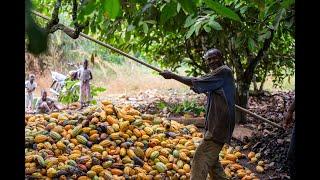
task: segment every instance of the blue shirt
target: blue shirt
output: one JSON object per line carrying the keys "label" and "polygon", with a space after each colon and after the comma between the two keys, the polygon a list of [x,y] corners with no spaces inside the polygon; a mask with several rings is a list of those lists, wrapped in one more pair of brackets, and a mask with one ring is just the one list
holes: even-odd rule
{"label": "blue shirt", "polygon": [[224,65],[214,70],[212,73],[211,73],[202,77],[192,80],[192,89],[197,93],[206,93],[207,95],[206,113],[205,128],[208,131],[212,134],[212,139],[221,143],[230,143],[235,124],[235,85],[234,80],[231,69],[228,66]]}

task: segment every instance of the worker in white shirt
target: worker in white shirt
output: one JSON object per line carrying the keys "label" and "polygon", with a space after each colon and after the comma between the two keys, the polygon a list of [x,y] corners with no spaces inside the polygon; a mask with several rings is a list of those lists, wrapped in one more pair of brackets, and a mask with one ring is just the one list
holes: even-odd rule
{"label": "worker in white shirt", "polygon": [[26,109],[29,110],[33,110],[32,104],[33,102],[33,95],[35,90],[37,86],[37,83],[35,81],[35,75],[31,74],[29,76],[29,80],[25,82],[26,94],[25,100],[26,105]]}
{"label": "worker in white shirt", "polygon": [[84,108],[83,107],[88,105],[91,99],[90,86],[89,80],[90,81],[91,81],[93,77],[92,78],[92,73],[90,69],[88,69],[88,61],[86,58],[83,63],[83,69],[82,67],[78,73],[78,77],[80,80],[80,101],[81,105],[80,109]]}

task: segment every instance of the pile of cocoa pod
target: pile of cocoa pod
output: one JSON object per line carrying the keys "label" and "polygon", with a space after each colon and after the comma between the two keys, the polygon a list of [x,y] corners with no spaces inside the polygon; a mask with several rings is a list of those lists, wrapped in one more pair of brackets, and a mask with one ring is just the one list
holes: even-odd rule
{"label": "pile of cocoa pod", "polygon": [[[39,178],[50,179],[55,178],[62,179],[92,179],[96,180],[103,179],[190,179],[191,162],[198,144],[201,142],[203,135],[194,125],[185,126],[174,121],[148,114],[142,114],[129,105],[117,107],[109,101],[102,101],[100,105],[88,107],[81,112],[77,111],[54,112],[50,114],[38,114],[34,115],[26,114],[25,119],[25,175],[26,179],[33,178]],[[225,146],[221,152],[220,156],[220,160],[224,167],[228,177],[237,177],[241,179],[258,179],[254,173],[238,164],[238,159],[246,157],[242,154],[239,149],[232,148]],[[263,168],[260,166],[257,172],[262,172]]]}

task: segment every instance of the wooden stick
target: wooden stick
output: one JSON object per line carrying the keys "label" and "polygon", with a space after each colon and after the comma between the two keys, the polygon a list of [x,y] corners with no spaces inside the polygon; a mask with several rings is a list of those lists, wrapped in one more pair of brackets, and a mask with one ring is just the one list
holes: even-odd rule
{"label": "wooden stick", "polygon": [[283,129],[283,127],[274,122],[271,121],[267,119],[252,112],[248,110],[237,105],[234,106],[239,109],[239,110],[243,112],[251,115],[256,118],[265,122],[269,124],[277,127]]}

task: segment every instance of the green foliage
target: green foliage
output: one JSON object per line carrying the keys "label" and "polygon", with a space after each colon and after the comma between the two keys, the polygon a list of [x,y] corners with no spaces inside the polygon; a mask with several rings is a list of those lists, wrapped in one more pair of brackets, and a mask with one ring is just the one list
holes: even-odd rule
{"label": "green foliage", "polygon": [[222,16],[229,18],[236,21],[240,21],[240,19],[238,15],[232,10],[226,7],[215,1],[211,0],[204,0],[205,4],[212,9],[217,13],[221,15]]}
{"label": "green foliage", "polygon": [[26,0],[25,3],[25,22],[26,20],[25,27],[26,25],[25,30],[27,37],[28,44],[27,45],[28,51],[34,54],[39,54],[47,50],[47,46],[48,36],[44,29],[43,29],[40,27],[35,23],[33,18],[32,18],[30,12],[31,14],[32,5],[30,1],[31,0]]}
{"label": "green foliage", "polygon": [[[111,13],[105,7],[102,0],[96,0],[83,5],[83,19],[79,14],[79,21],[90,20],[90,25],[83,31],[124,51],[134,54],[138,53],[150,62],[155,62],[163,68],[169,68],[174,71],[181,66],[187,67],[186,73],[195,77],[207,73],[208,69],[203,62],[202,55],[208,48],[216,47],[222,50],[227,63],[235,73],[238,84],[250,83],[247,72],[252,72],[263,78],[264,71],[276,76],[275,83],[281,84],[283,77],[294,71],[294,42],[295,17],[294,0],[275,1],[269,0],[254,0],[250,1],[244,0],[169,0],[149,1],[145,0],[121,2],[121,14],[117,4]],[[48,15],[53,7],[53,0],[34,0],[38,11]],[[70,1],[64,1],[63,12],[70,12],[71,6]],[[119,16],[105,16],[105,11],[115,15],[117,11]],[[270,46],[264,49],[264,45],[267,40],[271,40]],[[258,57],[258,53],[264,55]],[[261,58],[256,61],[256,57]]]}
{"label": "green foliage", "polygon": [[106,16],[112,18],[110,19],[114,19],[119,15],[120,11],[120,4],[119,0],[102,0],[103,6],[103,8],[106,14]]}
{"label": "green foliage", "polygon": [[[80,86],[76,84],[80,82],[78,81],[67,80],[65,81],[65,85],[62,89],[60,94],[58,98],[59,102],[66,104],[70,104],[71,103],[76,102],[79,100]],[[93,85],[90,85],[91,97],[95,97],[98,96],[99,93],[106,91],[106,89],[101,87],[97,87]],[[96,100],[92,99],[91,102],[92,104],[96,104],[97,103]]]}
{"label": "green foliage", "polygon": [[62,89],[59,95],[58,100],[60,102],[65,104],[69,104],[75,102],[77,102],[79,99],[80,88],[76,84],[80,82],[78,81],[67,80],[65,81],[65,85]]}
{"label": "green foliage", "polygon": [[186,100],[181,103],[175,104],[170,104],[164,101],[160,101],[156,103],[156,107],[159,109],[163,110],[166,106],[168,108],[169,112],[182,115],[186,113],[193,113],[198,116],[199,116],[201,112],[205,113],[205,110],[203,106],[199,106],[195,101],[190,101]]}

